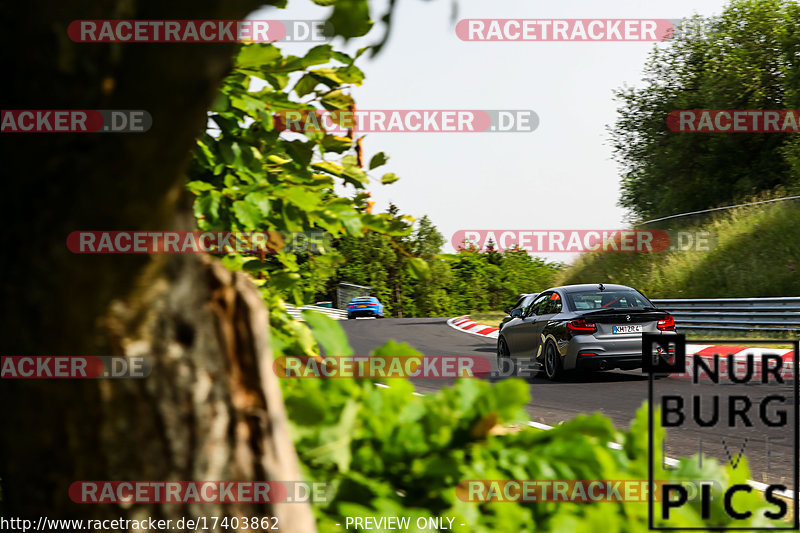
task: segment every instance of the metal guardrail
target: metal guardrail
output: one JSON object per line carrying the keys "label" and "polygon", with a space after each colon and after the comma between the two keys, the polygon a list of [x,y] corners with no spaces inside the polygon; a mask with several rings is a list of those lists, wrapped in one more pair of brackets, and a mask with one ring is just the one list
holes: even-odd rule
{"label": "metal guardrail", "polygon": [[771,298],[724,298],[702,299],[652,299],[654,304],[672,314],[679,329],[716,330],[752,330],[775,331],[800,331],[800,297],[775,297]]}
{"label": "metal guardrail", "polygon": [[[776,297],[774,298],[724,298],[702,299],[652,299],[654,304],[668,312],[675,318],[678,329],[715,330],[733,330],[794,331],[800,330],[800,297]],[[324,314],[336,320],[343,320],[347,318],[346,310],[309,305],[298,308],[287,303],[288,313],[297,320],[302,320],[301,310],[308,309]]]}
{"label": "metal guardrail", "polygon": [[302,320],[301,310],[308,309],[318,312],[336,320],[342,320],[347,319],[347,311],[338,309],[311,305],[303,306],[299,308],[286,303],[287,311],[295,320]]}

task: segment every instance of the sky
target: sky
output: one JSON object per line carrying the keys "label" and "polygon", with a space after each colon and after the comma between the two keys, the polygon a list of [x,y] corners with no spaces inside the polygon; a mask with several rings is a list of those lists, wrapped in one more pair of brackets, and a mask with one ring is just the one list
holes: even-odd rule
{"label": "sky", "polygon": [[[494,133],[368,133],[363,143],[367,159],[381,150],[390,156],[389,164],[371,173],[393,172],[402,178],[392,185],[369,184],[376,210],[383,211],[391,201],[416,218],[428,215],[447,241],[443,252],[452,252],[451,237],[458,229],[530,230],[624,229],[626,211],[618,206],[620,169],[613,159],[607,128],[615,123],[617,106],[612,92],[625,86],[640,87],[643,68],[653,47],[669,45],[649,42],[468,42],[456,37],[455,22],[467,18],[620,18],[679,19],[695,15],[718,15],[726,4],[721,0],[625,0],[550,2],[527,0],[458,0],[454,22],[452,0],[404,0],[397,3],[390,40],[377,57],[362,56],[357,63],[367,76],[363,85],[350,91],[360,109],[533,109],[541,121],[534,132]],[[250,15],[249,19],[325,19],[330,10],[306,0],[290,0],[288,9],[265,8]],[[339,38],[332,41],[335,48],[350,52],[379,40],[386,27],[379,21],[368,35],[345,44]],[[279,43],[284,52],[300,55],[313,45],[305,43]],[[385,10],[386,1],[370,3],[373,20],[379,20]],[[577,254],[537,254],[552,260],[570,262]]]}

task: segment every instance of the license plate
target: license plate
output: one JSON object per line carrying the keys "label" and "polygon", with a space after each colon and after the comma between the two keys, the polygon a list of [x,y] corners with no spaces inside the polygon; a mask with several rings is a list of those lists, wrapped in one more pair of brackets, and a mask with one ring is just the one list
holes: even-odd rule
{"label": "license plate", "polygon": [[612,326],[612,334],[640,333],[642,332],[642,325],[621,325],[617,326]]}
{"label": "license plate", "polygon": [[358,305],[357,308],[365,308],[368,306],[366,305]]}

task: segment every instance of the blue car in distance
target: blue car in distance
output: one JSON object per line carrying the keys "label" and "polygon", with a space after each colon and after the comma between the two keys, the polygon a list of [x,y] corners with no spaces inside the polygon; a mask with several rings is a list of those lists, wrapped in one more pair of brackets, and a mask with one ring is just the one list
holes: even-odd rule
{"label": "blue car in distance", "polygon": [[370,296],[364,296],[362,297],[355,297],[347,304],[347,315],[348,319],[353,319],[359,316],[373,317],[378,318],[384,318],[384,306],[376,297]]}

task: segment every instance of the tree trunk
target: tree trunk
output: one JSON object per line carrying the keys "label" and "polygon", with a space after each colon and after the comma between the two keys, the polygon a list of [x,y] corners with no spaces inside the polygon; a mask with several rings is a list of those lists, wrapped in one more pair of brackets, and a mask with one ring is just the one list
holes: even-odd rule
{"label": "tree trunk", "polygon": [[4,516],[66,518],[123,518],[193,516],[279,516],[281,531],[314,531],[310,506],[301,503],[244,508],[233,505],[78,505],[69,500],[67,489],[76,480],[299,480],[299,466],[287,432],[287,423],[269,349],[267,313],[255,287],[241,274],[231,274],[214,260],[199,256],[74,255],[65,248],[68,233],[80,230],[153,230],[186,229],[187,225],[175,223],[187,206],[183,192],[184,174],[196,136],[205,128],[207,109],[230,66],[235,44],[87,44],[70,42],[65,31],[70,21],[82,19],[241,19],[261,4],[251,1],[101,2],[50,1],[4,3],[3,31],[6,43],[17,43],[3,61],[2,109],[143,109],[153,116],[152,130],[139,134],[4,134],[0,149],[6,205],[0,210],[6,250],[0,259],[0,304],[3,309],[1,355],[145,355],[153,364],[152,374],[143,380],[0,380],[0,513]]}

